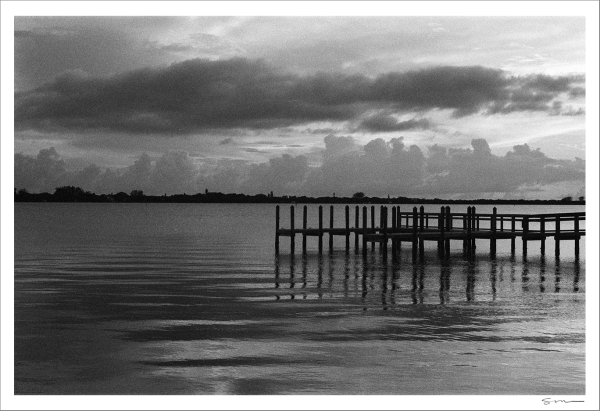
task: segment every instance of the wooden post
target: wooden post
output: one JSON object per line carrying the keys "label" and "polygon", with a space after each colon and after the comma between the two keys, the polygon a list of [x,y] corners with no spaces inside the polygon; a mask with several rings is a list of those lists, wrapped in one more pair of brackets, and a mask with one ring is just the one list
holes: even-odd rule
{"label": "wooden post", "polygon": [[515,216],[512,216],[511,219],[511,231],[513,235],[512,234],[511,241],[511,254],[513,255],[515,254],[516,238],[515,231],[516,233],[516,220]]}
{"label": "wooden post", "polygon": [[276,229],[275,248],[275,252],[278,256],[279,252],[279,239],[280,219],[280,207],[278,204],[276,207]]}
{"label": "wooden post", "polygon": [[[463,215],[462,222],[463,233],[467,231],[467,216],[469,211],[469,207],[467,210],[467,215]],[[466,251],[467,247],[467,239],[463,240],[463,251]]]}
{"label": "wooden post", "polygon": [[500,216],[500,231],[503,232],[504,230],[504,216]]}
{"label": "wooden post", "polygon": [[[397,224],[398,232],[400,232],[401,227],[402,229],[401,215],[401,211],[400,206],[397,206],[396,210],[397,214]],[[402,242],[401,241],[397,241],[396,244],[397,248],[400,249],[401,247]]]}
{"label": "wooden post", "polygon": [[540,217],[540,228],[541,240],[540,249],[541,255],[545,255],[545,244],[546,240],[545,231],[545,217],[541,216],[543,217]]}
{"label": "wooden post", "polygon": [[[476,212],[476,207],[474,206],[472,206],[472,214],[474,222],[472,231],[479,231],[479,217]],[[475,250],[476,248],[476,240],[474,236],[472,239],[472,249]]]}
{"label": "wooden post", "polygon": [[363,205],[362,215],[363,213],[363,225],[362,242],[362,246],[363,256],[366,256],[367,252],[367,230],[368,232],[367,225],[367,207]]}
{"label": "wooden post", "polygon": [[384,242],[380,243],[382,247],[384,256],[385,258],[387,255],[387,251],[388,229],[388,210],[387,206],[382,208],[383,214],[383,241]]}
{"label": "wooden post", "polygon": [[578,257],[580,253],[580,247],[579,226],[579,216],[575,214],[574,219],[574,223],[575,241],[575,256]]}
{"label": "wooden post", "polygon": [[[375,206],[371,206],[371,228],[373,233],[375,233]],[[375,248],[375,244],[373,241],[371,244],[372,250],[376,249]]]}
{"label": "wooden post", "polygon": [[[452,217],[451,213],[450,206],[445,207],[445,213],[446,225],[445,223],[446,232],[449,233],[452,229]],[[446,256],[447,255],[449,255],[450,251],[450,241],[449,239],[445,239],[445,244],[444,242]]]}
{"label": "wooden post", "polygon": [[[383,232],[384,220],[384,205],[380,206],[379,225],[381,231]],[[382,250],[383,248],[383,243],[381,242],[379,242],[379,249]]]}
{"label": "wooden post", "polygon": [[466,217],[467,223],[467,252],[470,254],[472,251],[472,238],[471,240],[472,232],[472,226],[473,222],[472,215],[472,208],[470,205],[467,209],[467,219]]}
{"label": "wooden post", "polygon": [[[330,222],[329,227],[331,231],[334,227],[334,207],[332,204],[330,207]],[[333,234],[330,230],[329,235],[329,253],[333,253]]]}
{"label": "wooden post", "polygon": [[560,253],[560,241],[559,237],[561,228],[560,227],[560,216],[556,215],[555,226],[555,256],[559,257]]}
{"label": "wooden post", "polygon": [[357,204],[355,207],[355,253],[359,252],[358,251],[359,245],[359,231],[358,233],[360,223],[359,216],[360,212],[360,208]]}
{"label": "wooden post", "polygon": [[302,250],[303,254],[306,254],[307,242],[307,237],[306,233],[307,225],[307,207],[308,206],[304,205],[303,210],[303,231],[302,246]]}
{"label": "wooden post", "polygon": [[525,257],[527,253],[527,241],[526,236],[529,230],[529,217],[525,216],[524,215],[522,222],[523,235],[522,237],[523,257]]}
{"label": "wooden post", "polygon": [[350,245],[350,216],[349,207],[347,204],[345,207],[345,212],[346,232],[346,253],[350,252],[349,251]]}
{"label": "wooden post", "polygon": [[412,247],[413,257],[416,257],[418,246],[418,239],[417,235],[418,225],[418,216],[417,207],[413,207],[413,211],[412,232]]}
{"label": "wooden post", "polygon": [[322,254],[323,250],[323,206],[319,205],[319,231],[318,246],[319,254]]}
{"label": "wooden post", "polygon": [[[397,213],[396,208],[394,205],[391,210],[392,218],[392,222],[391,229],[392,233],[396,233],[397,231]],[[392,245],[392,251],[395,252],[396,248],[396,241],[393,237],[391,247]]]}
{"label": "wooden post", "polygon": [[294,205],[290,206],[290,228],[291,232],[290,241],[290,254],[294,256],[295,250],[295,222],[294,220],[295,216],[294,209]]}
{"label": "wooden post", "polygon": [[438,219],[438,229],[440,232],[440,237],[438,243],[438,252],[441,254],[445,253],[444,252],[444,245],[445,223],[445,207],[442,206],[440,209],[440,213]]}
{"label": "wooden post", "polygon": [[[420,209],[419,227],[419,231],[422,232],[424,231],[424,217],[425,213],[424,210],[424,206],[421,206]],[[421,259],[424,255],[424,242],[422,238],[421,238],[419,242],[419,252]]]}
{"label": "wooden post", "polygon": [[495,207],[494,206],[490,223],[491,234],[490,243],[490,253],[493,258],[496,254],[496,236],[497,212],[497,208]]}

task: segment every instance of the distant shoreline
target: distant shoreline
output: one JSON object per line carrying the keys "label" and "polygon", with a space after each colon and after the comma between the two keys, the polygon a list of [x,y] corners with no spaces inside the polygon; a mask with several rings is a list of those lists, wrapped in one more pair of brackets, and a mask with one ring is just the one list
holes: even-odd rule
{"label": "distant shoreline", "polygon": [[228,194],[208,192],[191,195],[186,194],[164,195],[160,196],[146,195],[139,191],[133,191],[129,194],[122,192],[115,194],[103,194],[99,195],[71,186],[58,188],[54,194],[46,193],[29,193],[23,189],[15,193],[14,202],[53,202],[70,203],[74,202],[85,203],[228,203],[299,204],[384,204],[495,204],[518,205],[528,204],[533,205],[585,205],[585,200],[574,199],[567,197],[560,200],[492,199],[446,199],[436,198],[432,199],[401,197],[370,197],[366,196],[338,197],[278,196],[260,194],[256,195],[234,194]]}

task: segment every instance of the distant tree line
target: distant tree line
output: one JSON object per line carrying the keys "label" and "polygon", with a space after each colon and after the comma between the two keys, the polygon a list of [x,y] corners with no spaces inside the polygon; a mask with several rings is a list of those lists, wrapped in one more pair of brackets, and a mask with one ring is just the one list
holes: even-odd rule
{"label": "distant tree line", "polygon": [[368,197],[362,192],[358,192],[350,197],[327,196],[323,197],[291,196],[275,196],[272,191],[267,194],[248,195],[233,193],[226,194],[218,192],[210,192],[206,189],[204,193],[191,194],[158,195],[145,195],[142,190],[134,190],[129,193],[122,192],[107,194],[97,194],[72,186],[63,186],[55,189],[55,193],[29,193],[26,189],[14,190],[14,202],[93,202],[116,203],[323,203],[356,204],[382,203],[393,204],[450,204],[454,203],[471,204],[576,204],[581,205],[586,203],[584,197],[579,197],[576,201],[571,197],[566,197],[559,200],[535,200],[479,199],[469,200],[429,199],[402,197]]}

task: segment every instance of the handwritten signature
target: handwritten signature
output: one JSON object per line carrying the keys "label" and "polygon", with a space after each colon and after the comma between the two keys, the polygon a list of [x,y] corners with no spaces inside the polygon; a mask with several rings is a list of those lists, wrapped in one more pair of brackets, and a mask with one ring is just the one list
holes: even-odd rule
{"label": "handwritten signature", "polygon": [[581,400],[554,400],[550,398],[546,398],[542,399],[544,405],[547,405],[561,403],[581,403],[585,401]]}

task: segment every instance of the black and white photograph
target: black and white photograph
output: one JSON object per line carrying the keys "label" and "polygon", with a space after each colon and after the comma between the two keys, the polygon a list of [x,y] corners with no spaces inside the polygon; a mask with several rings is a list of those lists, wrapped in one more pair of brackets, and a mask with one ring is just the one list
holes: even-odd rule
{"label": "black and white photograph", "polygon": [[598,2],[55,2],[2,2],[2,409],[598,409]]}

